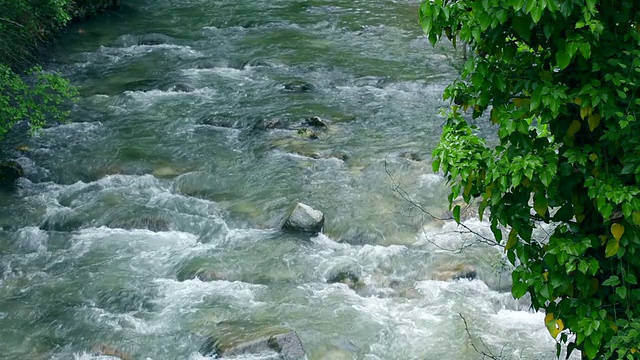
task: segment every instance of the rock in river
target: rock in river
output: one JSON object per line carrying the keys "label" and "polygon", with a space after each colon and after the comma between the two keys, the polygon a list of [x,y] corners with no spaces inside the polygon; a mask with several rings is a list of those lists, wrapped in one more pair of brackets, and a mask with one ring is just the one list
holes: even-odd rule
{"label": "rock in river", "polygon": [[14,161],[0,161],[0,188],[10,188],[14,185],[16,180],[24,175],[24,171],[22,166],[18,162]]}
{"label": "rock in river", "polygon": [[317,233],[317,232],[321,232],[324,224],[324,214],[320,211],[314,209],[307,205],[302,203],[298,203],[288,217],[283,226],[284,229],[297,231]]}
{"label": "rock in river", "polygon": [[284,329],[269,329],[249,334],[244,334],[240,336],[234,336],[217,339],[213,337],[208,338],[204,344],[200,347],[200,352],[205,355],[216,355],[223,357],[235,356],[245,354],[269,352],[271,351],[279,354],[278,359],[287,360],[303,360],[307,359],[307,354],[298,336],[295,331]]}

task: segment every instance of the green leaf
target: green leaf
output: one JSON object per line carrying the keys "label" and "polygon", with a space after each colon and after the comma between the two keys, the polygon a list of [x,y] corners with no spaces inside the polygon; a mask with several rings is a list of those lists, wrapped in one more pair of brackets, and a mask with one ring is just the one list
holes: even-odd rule
{"label": "green leaf", "polygon": [[625,276],[625,281],[630,284],[637,285],[637,279],[635,275],[630,273]]}
{"label": "green leaf", "polygon": [[606,247],[605,254],[606,258],[614,256],[617,254],[620,247],[619,244],[619,240],[615,239],[608,239]]}
{"label": "green leaf", "polygon": [[505,247],[505,251],[509,250],[514,247],[517,243],[518,239],[517,232],[515,229],[511,229],[510,233],[509,231],[508,239],[507,243]]}
{"label": "green leaf", "polygon": [[562,222],[569,221],[574,216],[573,207],[570,203],[567,203],[558,210],[553,217],[554,222],[555,221],[564,221]]}
{"label": "green leaf", "polygon": [[627,296],[627,291],[626,287],[617,287],[616,289],[616,293],[621,299],[625,300]]}
{"label": "green leaf", "polygon": [[564,69],[569,65],[571,58],[571,56],[567,53],[563,51],[558,51],[556,54],[556,61],[560,69]]}
{"label": "green leaf", "polygon": [[456,205],[453,209],[453,216],[455,221],[459,224],[460,222],[460,213],[461,207],[458,205]]}
{"label": "green leaf", "polygon": [[588,60],[590,58],[591,54],[591,46],[590,44],[585,42],[579,45],[579,49],[583,57]]}
{"label": "green leaf", "polygon": [[432,163],[432,169],[434,173],[438,173],[440,169],[440,158],[435,158]]}
{"label": "green leaf", "polygon": [[520,281],[516,281],[518,282],[513,282],[512,289],[511,291],[514,298],[517,299],[521,298],[523,296],[527,293],[528,288],[526,284]]}
{"label": "green leaf", "polygon": [[492,232],[493,233],[496,240],[499,244],[502,240],[502,232],[498,227],[498,225],[496,221],[492,221],[490,228],[491,228]]}
{"label": "green leaf", "polygon": [[479,220],[483,222],[483,218],[485,210],[488,205],[488,203],[487,199],[483,199],[483,200],[480,205],[478,211]]}
{"label": "green leaf", "polygon": [[515,17],[512,22],[512,26],[518,36],[526,43],[530,42],[531,32],[532,25],[530,20],[526,18],[521,18]]}
{"label": "green leaf", "polygon": [[547,168],[548,169],[544,169],[539,173],[540,179],[544,186],[547,187],[549,186],[551,182],[553,177],[553,173]]}
{"label": "green leaf", "polygon": [[620,280],[618,276],[612,275],[606,280],[601,284],[604,286],[616,286],[620,284]]}
{"label": "green leaf", "polygon": [[543,217],[547,214],[548,208],[548,201],[546,197],[543,193],[539,192],[535,194],[534,199],[534,209],[539,216]]}
{"label": "green leaf", "polygon": [[584,343],[584,351],[589,359],[595,359],[598,351],[598,348],[593,344],[589,338],[587,338]]}

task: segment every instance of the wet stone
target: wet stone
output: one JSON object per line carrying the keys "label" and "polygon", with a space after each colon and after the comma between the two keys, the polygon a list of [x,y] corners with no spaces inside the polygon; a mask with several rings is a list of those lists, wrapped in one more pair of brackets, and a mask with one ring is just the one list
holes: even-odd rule
{"label": "wet stone", "polygon": [[22,166],[18,162],[14,161],[0,161],[0,189],[7,189],[12,188],[15,184],[16,180],[24,175],[24,170]]}
{"label": "wet stone", "polygon": [[283,226],[284,229],[289,230],[314,233],[321,232],[324,224],[324,214],[320,211],[314,209],[307,205],[302,203],[298,203],[289,215]]}
{"label": "wet stone", "polygon": [[206,356],[211,356],[228,357],[256,353],[273,352],[279,354],[278,359],[285,360],[303,360],[307,359],[307,355],[303,345],[295,331],[284,329],[267,329],[236,335],[226,335],[219,338],[214,336],[207,338],[200,348],[200,353]]}

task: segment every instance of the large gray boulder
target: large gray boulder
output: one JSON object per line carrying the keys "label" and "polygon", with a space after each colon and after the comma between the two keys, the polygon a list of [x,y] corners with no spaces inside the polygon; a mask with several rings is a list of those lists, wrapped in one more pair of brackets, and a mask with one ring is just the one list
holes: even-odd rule
{"label": "large gray boulder", "polygon": [[245,354],[272,352],[277,353],[280,360],[307,360],[307,353],[295,331],[284,329],[268,329],[251,334],[245,334],[235,337],[231,336],[224,339],[218,340],[214,338],[208,338],[199,351],[205,355],[216,355],[223,358]]}
{"label": "large gray boulder", "polygon": [[14,185],[16,180],[24,175],[24,170],[22,166],[18,162],[14,161],[0,161],[0,188],[10,188]]}
{"label": "large gray boulder", "polygon": [[321,232],[324,224],[324,214],[320,211],[314,209],[307,205],[302,203],[298,203],[288,217],[283,226],[284,229],[296,231],[316,233]]}

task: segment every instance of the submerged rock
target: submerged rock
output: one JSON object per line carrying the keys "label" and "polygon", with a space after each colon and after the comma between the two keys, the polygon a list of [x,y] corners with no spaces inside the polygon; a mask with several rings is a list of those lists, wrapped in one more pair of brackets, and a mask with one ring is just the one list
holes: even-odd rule
{"label": "submerged rock", "polygon": [[234,129],[241,127],[241,123],[236,119],[234,118],[232,114],[227,114],[223,113],[221,114],[213,114],[204,116],[199,119],[198,122],[199,125],[205,125],[219,127]]}
{"label": "submerged rock", "polygon": [[319,138],[318,134],[314,131],[308,128],[301,128],[297,130],[298,135],[300,135],[305,138],[314,139],[319,139]]}
{"label": "submerged rock", "polygon": [[359,276],[350,270],[344,270],[336,273],[337,274],[332,275],[327,279],[327,283],[342,283],[346,285],[350,288],[354,290],[360,290],[364,288],[365,284],[360,280]]}
{"label": "submerged rock", "polygon": [[149,45],[151,46],[167,44],[172,44],[174,39],[169,36],[163,34],[155,33],[149,33],[151,34],[140,35],[137,41],[137,45]]}
{"label": "submerged rock", "polygon": [[319,117],[318,116],[315,116],[305,119],[305,123],[310,126],[319,127],[327,127],[327,123]]}
{"label": "submerged rock", "polygon": [[477,277],[477,268],[471,265],[463,263],[449,263],[440,266],[435,269],[434,276],[435,280],[444,281],[449,281],[461,279],[467,279],[472,280]]}
{"label": "submerged rock", "polygon": [[276,129],[285,128],[285,124],[284,121],[278,118],[270,118],[266,119],[263,119],[259,121],[255,124],[254,129],[259,130],[269,130]]}
{"label": "submerged rock", "polygon": [[176,275],[176,279],[179,281],[198,279],[204,282],[219,280],[229,280],[226,275],[228,269],[225,269],[225,273],[221,272],[220,263],[210,256],[204,256],[191,259],[189,259],[182,263],[175,269]]}
{"label": "submerged rock", "polygon": [[161,166],[157,168],[152,172],[153,177],[154,176],[160,178],[171,178],[175,177],[179,175],[178,171],[173,168],[170,166]]}
{"label": "submerged rock", "polygon": [[282,91],[286,93],[308,93],[314,91],[314,86],[311,84],[307,82],[300,80],[296,80],[284,84],[282,87]]}
{"label": "submerged rock", "polygon": [[18,162],[14,161],[0,161],[0,188],[9,188],[13,187],[17,179],[24,176],[24,170],[22,166]]}
{"label": "submerged rock", "polygon": [[141,217],[138,218],[119,219],[114,221],[113,220],[110,224],[106,225],[111,228],[119,228],[127,230],[136,229],[146,229],[155,232],[161,232],[170,230],[170,223],[166,220],[161,218]]}
{"label": "submerged rock", "polygon": [[284,329],[269,329],[261,331],[235,336],[226,336],[221,339],[214,337],[209,337],[201,347],[200,352],[206,356],[216,355],[222,357],[235,356],[245,354],[268,352],[273,352],[279,354],[279,358],[283,360],[302,360],[307,359],[307,354],[298,336],[295,331]]}
{"label": "submerged rock", "polygon": [[197,89],[193,86],[189,84],[183,83],[177,83],[175,84],[170,86],[166,88],[166,91],[179,92],[192,92],[196,90]]}
{"label": "submerged rock", "polygon": [[102,355],[114,357],[118,358],[122,360],[131,360],[132,356],[122,351],[115,346],[108,344],[101,343],[94,346],[93,351],[96,355]]}
{"label": "submerged rock", "polygon": [[307,205],[302,203],[298,203],[288,217],[283,226],[284,229],[289,230],[316,233],[321,232],[324,224],[324,214],[320,211],[314,209]]}

